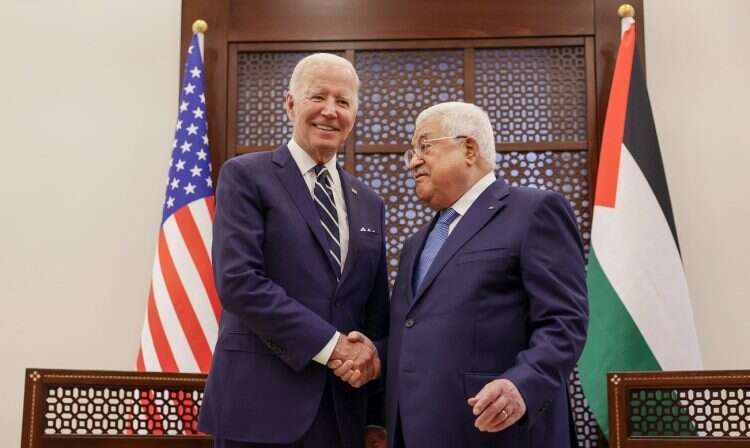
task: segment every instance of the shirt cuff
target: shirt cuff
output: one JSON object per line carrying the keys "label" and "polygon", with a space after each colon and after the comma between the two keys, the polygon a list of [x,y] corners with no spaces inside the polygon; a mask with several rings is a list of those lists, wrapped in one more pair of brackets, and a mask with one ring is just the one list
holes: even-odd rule
{"label": "shirt cuff", "polygon": [[335,348],[338,338],[342,335],[337,330],[329,341],[318,354],[313,357],[313,361],[317,362],[323,365],[327,365],[328,362]]}

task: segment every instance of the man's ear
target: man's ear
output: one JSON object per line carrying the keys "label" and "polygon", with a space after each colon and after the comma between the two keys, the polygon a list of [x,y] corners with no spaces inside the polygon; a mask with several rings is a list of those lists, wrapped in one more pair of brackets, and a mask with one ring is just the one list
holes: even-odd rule
{"label": "man's ear", "polygon": [[464,139],[464,148],[466,164],[469,166],[475,165],[480,160],[480,154],[478,142],[472,137],[468,137]]}
{"label": "man's ear", "polygon": [[287,94],[285,102],[286,109],[287,115],[291,122],[294,122],[295,111],[294,108],[294,98],[291,94]]}

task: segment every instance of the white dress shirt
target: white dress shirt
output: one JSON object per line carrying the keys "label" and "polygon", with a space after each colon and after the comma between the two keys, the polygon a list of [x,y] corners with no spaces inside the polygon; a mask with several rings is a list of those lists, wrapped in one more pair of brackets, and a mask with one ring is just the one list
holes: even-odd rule
{"label": "white dress shirt", "polygon": [[[339,234],[341,265],[342,271],[345,264],[348,250],[349,234],[347,214],[340,177],[337,168],[337,160],[335,156],[323,164],[325,165],[330,175],[331,184],[336,208],[339,228]],[[287,146],[291,155],[300,171],[312,197],[314,197],[314,188],[317,177],[314,171],[317,162],[311,158],[309,154],[296,143],[292,137]],[[323,348],[313,359],[315,361],[321,364],[326,365],[332,354],[340,333],[337,331]]]}
{"label": "white dress shirt", "polygon": [[476,200],[491,184],[495,182],[496,178],[494,171],[491,171],[480,179],[455,202],[450,208],[456,211],[458,216],[452,221],[449,227],[449,235]]}

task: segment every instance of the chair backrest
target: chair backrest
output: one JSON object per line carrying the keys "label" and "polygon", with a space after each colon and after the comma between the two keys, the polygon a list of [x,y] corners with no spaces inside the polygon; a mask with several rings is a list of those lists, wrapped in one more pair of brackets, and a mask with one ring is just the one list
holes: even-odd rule
{"label": "chair backrest", "polygon": [[609,448],[645,448],[750,446],[750,371],[664,371],[660,372],[612,372],[608,374],[609,422]]}
{"label": "chair backrest", "polygon": [[111,447],[169,447],[184,448],[213,447],[212,438],[197,431],[197,416],[201,405],[206,376],[201,374],[156,373],[132,372],[32,369],[27,369],[25,383],[22,448]]}

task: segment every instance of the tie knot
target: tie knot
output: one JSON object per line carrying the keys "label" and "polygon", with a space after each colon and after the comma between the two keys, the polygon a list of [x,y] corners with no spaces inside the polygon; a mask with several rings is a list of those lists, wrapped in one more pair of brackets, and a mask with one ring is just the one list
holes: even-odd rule
{"label": "tie knot", "polygon": [[449,208],[442,211],[438,219],[438,223],[449,226],[452,222],[459,215],[453,208]]}
{"label": "tie knot", "polygon": [[328,171],[324,164],[319,164],[314,167],[314,171],[316,175],[316,177],[320,178],[321,177],[325,178],[325,177],[328,173]]}

